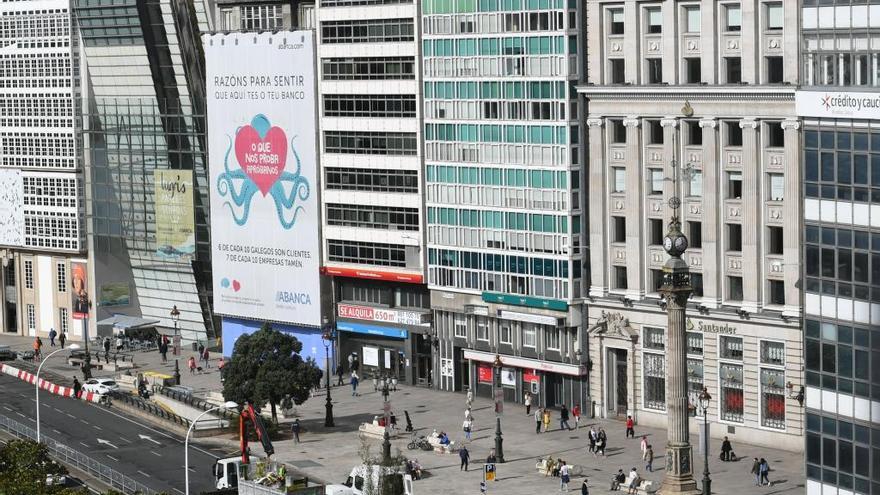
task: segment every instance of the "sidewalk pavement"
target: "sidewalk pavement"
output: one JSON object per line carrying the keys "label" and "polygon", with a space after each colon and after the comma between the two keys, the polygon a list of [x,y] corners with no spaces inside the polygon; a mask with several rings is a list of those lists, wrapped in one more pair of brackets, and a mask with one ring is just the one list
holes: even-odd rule
{"label": "sidewalk pavement", "polygon": [[[664,475],[666,430],[636,427],[636,439],[625,439],[623,421],[582,418],[579,431],[563,431],[559,429],[558,411],[553,412],[553,431],[536,435],[534,418],[525,414],[524,405],[505,404],[502,426],[505,463],[497,466],[498,480],[489,484],[488,491],[506,495],[521,495],[559,491],[559,479],[538,475],[535,464],[539,458],[551,455],[557,460],[560,456],[569,464],[582,465],[592,493],[608,493],[610,477],[620,469],[627,473],[634,466],[643,478],[654,481],[656,487]],[[466,444],[471,454],[470,472],[455,471],[460,464],[458,455],[406,450],[409,437],[405,432],[392,442],[392,450],[418,459],[428,475],[413,486],[417,495],[439,493],[479,493],[483,461],[494,446],[495,416],[490,398],[475,398],[472,410],[475,419],[473,439],[466,442],[461,428],[465,407],[465,394],[403,386],[391,394],[390,401],[401,429],[406,425],[404,411],[408,411],[418,435],[429,435],[433,429],[446,431],[457,445]],[[296,408],[303,430],[299,445],[290,440],[274,442],[275,460],[287,463],[319,481],[334,483],[343,483],[352,467],[360,462],[358,426],[382,413],[382,397],[367,381],[358,390],[363,394],[354,398],[348,385],[331,389],[335,428],[324,428],[324,395],[315,396]],[[714,438],[710,444],[709,466],[714,494],[799,494],[805,491],[803,454],[739,444],[732,446],[741,460],[737,462],[721,462],[718,458],[721,442]],[[191,388],[197,396],[221,389],[215,359],[202,374],[190,375],[183,365],[192,352],[183,352],[180,359],[183,386]],[[158,352],[135,352],[135,371],[159,371],[171,374],[174,360],[162,365]],[[605,429],[608,436],[607,457],[594,458],[587,450],[587,432],[591,425]],[[772,487],[756,487],[750,471],[753,457],[766,457],[771,467]],[[646,472],[639,445],[641,435],[646,435],[655,452],[654,473]],[[71,377],[80,373],[57,356],[43,368]],[[0,336],[0,343],[17,349],[30,347],[31,338]],[[694,472],[699,484],[703,471],[703,456],[698,453],[696,435],[691,438],[694,449]],[[238,438],[211,438],[198,441],[221,446],[232,453]],[[381,455],[381,439],[369,439],[373,455]],[[572,477],[569,490],[578,491],[584,478]],[[250,447],[254,455],[262,455],[259,445]],[[96,371],[95,376],[113,375]]]}

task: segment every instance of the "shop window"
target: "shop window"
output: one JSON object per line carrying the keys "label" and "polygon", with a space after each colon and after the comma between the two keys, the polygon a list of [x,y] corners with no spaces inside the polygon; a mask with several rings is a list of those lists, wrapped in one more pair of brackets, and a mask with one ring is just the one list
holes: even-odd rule
{"label": "shop window", "polygon": [[743,421],[744,400],[743,387],[743,368],[741,365],[729,364],[720,364],[721,399],[720,403],[721,413],[721,419],[726,421],[739,422]]}
{"label": "shop window", "polygon": [[666,407],[665,392],[665,358],[664,354],[647,353],[643,353],[644,365],[644,408],[664,411]]}
{"label": "shop window", "polygon": [[785,404],[784,371],[778,370],[767,369],[761,368],[761,424],[766,427],[778,429],[785,429]]}

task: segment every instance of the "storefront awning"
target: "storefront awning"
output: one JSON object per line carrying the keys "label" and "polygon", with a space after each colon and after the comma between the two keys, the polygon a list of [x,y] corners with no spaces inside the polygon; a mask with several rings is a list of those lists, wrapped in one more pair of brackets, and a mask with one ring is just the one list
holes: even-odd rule
{"label": "storefront awning", "polygon": [[[500,355],[500,358],[503,365],[521,368],[538,370],[548,372],[576,376],[586,375],[587,371],[585,366],[543,361],[535,359],[510,356]],[[490,363],[494,363],[496,354],[481,351],[469,350],[463,350],[464,359]]]}

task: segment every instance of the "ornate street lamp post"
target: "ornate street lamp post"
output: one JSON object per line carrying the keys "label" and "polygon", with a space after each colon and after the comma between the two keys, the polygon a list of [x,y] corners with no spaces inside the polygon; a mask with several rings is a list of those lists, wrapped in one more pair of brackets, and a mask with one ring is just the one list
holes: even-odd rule
{"label": "ornate street lamp post", "polygon": [[333,343],[335,337],[335,333],[332,325],[326,317],[324,320],[324,332],[322,336],[322,340],[325,347],[326,371],[325,370],[326,384],[325,420],[324,427],[334,427],[333,408],[331,397],[330,372],[330,363],[329,350]]}
{"label": "ornate street lamp post", "polygon": [[180,315],[180,312],[175,304],[170,312],[171,318],[173,322],[174,327],[173,346],[173,356],[180,356],[180,340],[178,324]]}
{"label": "ornate street lamp post", "polygon": [[503,444],[501,425],[501,419],[503,404],[503,390],[501,382],[502,362],[499,354],[497,355],[493,364],[494,377],[493,382],[493,393],[495,402],[496,420],[495,443],[495,448],[496,462],[500,463],[504,463]]}
{"label": "ornate street lamp post", "polygon": [[390,425],[390,406],[389,397],[390,393],[389,382],[386,378],[382,383],[381,391],[383,396],[383,405],[385,424],[383,439],[383,456],[382,464],[385,466],[389,466],[391,462],[391,447],[389,431]]}
{"label": "ornate street lamp post", "polygon": [[708,453],[709,447],[708,413],[711,397],[705,386],[699,396],[699,400],[700,406],[703,412],[704,426],[704,443],[703,447],[704,455],[704,468],[702,484],[703,486],[703,490],[702,495],[711,495],[711,481],[709,469],[709,457]]}

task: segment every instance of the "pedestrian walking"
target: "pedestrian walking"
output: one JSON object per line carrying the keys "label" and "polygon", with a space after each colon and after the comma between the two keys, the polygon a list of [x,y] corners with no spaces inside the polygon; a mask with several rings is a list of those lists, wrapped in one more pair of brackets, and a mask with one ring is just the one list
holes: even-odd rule
{"label": "pedestrian walking", "polygon": [[596,445],[598,438],[598,433],[592,425],[588,434],[589,446],[589,452],[596,454]]}
{"label": "pedestrian walking", "polygon": [[204,348],[203,352],[202,357],[205,363],[205,369],[210,368],[210,363],[209,365],[210,356],[208,348]]}
{"label": "pedestrian walking", "polygon": [[122,350],[124,346],[124,342],[120,333],[116,338],[115,342],[116,352],[118,353]]}
{"label": "pedestrian walking", "polygon": [[638,487],[640,482],[640,478],[635,467],[634,466],[631,470],[627,479],[628,494],[637,495],[638,491]]}
{"label": "pedestrian walking", "polygon": [[109,354],[109,352],[111,345],[109,337],[105,337],[103,341],[103,346],[105,353],[105,361],[108,362]]}
{"label": "pedestrian walking", "polygon": [[750,473],[754,475],[755,481],[755,486],[761,486],[761,476],[760,472],[761,464],[758,458],[756,456],[753,461],[753,464],[751,468]]}
{"label": "pedestrian walking", "polygon": [[470,454],[466,446],[462,446],[459,450],[459,454],[461,462],[460,470],[468,471],[468,466],[469,462]]}
{"label": "pedestrian walking", "polygon": [[760,484],[763,485],[765,480],[767,487],[771,486],[771,483],[769,479],[769,464],[767,460],[761,457],[759,469],[760,473]]}
{"label": "pedestrian walking", "polygon": [[654,454],[652,446],[649,444],[647,447],[645,454],[646,471],[653,472],[653,466],[652,466],[654,458]]}
{"label": "pedestrian walking", "polygon": [[161,362],[166,364],[167,360],[167,355],[168,347],[166,343],[162,342],[160,342],[159,346],[159,350],[161,357]]}
{"label": "pedestrian walking", "polygon": [[62,349],[64,349],[66,340],[67,340],[66,331],[62,330],[61,334],[59,336],[59,342],[61,346]]}
{"label": "pedestrian walking", "polygon": [[203,354],[205,348],[203,344],[200,342],[199,341],[197,348],[197,350],[200,356]]}
{"label": "pedestrian walking", "polygon": [[352,390],[352,396],[357,396],[357,388],[359,381],[359,379],[356,371],[354,369],[351,373],[350,381]]}
{"label": "pedestrian walking", "polygon": [[[491,449],[489,455],[488,455],[485,463],[493,465],[497,463],[497,458],[494,449]],[[496,480],[497,482],[497,477]]]}
{"label": "pedestrian walking", "polygon": [[581,486],[581,495],[589,495],[588,481],[585,477],[584,479]]}
{"label": "pedestrian walking", "polygon": [[564,460],[563,460],[559,469],[560,483],[560,491],[564,492],[568,492],[568,483],[570,482],[569,467]]}
{"label": "pedestrian walking", "polygon": [[43,344],[38,335],[33,342],[34,358],[35,361],[40,359],[41,355],[41,349]]}
{"label": "pedestrian walking", "polygon": [[560,429],[565,429],[569,431],[571,430],[569,423],[569,411],[565,405],[566,404],[562,404],[560,412]]}
{"label": "pedestrian walking", "polygon": [[295,443],[300,443],[300,439],[301,425],[298,418],[296,418],[291,425],[291,431],[294,437]]}
{"label": "pedestrian walking", "polygon": [[721,448],[721,457],[720,457],[722,461],[730,461],[731,459],[732,446],[727,436],[724,436]]}
{"label": "pedestrian walking", "polygon": [[466,396],[466,401],[467,407],[469,410],[471,406],[474,398],[473,391],[469,389]]}
{"label": "pedestrian walking", "polygon": [[532,399],[531,393],[527,391],[524,395],[524,404],[526,408],[526,416],[530,415],[530,414]]}
{"label": "pedestrian walking", "polygon": [[572,410],[572,414],[574,418],[575,424],[575,430],[579,430],[579,423],[581,415],[581,410],[579,402],[578,404],[576,404]]}
{"label": "pedestrian walking", "polygon": [[340,365],[336,367],[336,373],[338,378],[337,382],[337,386],[340,386],[344,385],[343,372],[343,367]]}
{"label": "pedestrian walking", "polygon": [[647,438],[644,434],[641,438],[640,444],[640,448],[642,455],[642,459],[646,461],[646,454],[648,445]]}
{"label": "pedestrian walking", "polygon": [[191,355],[188,360],[188,367],[192,376],[195,374],[197,365],[195,357]]}
{"label": "pedestrian walking", "polygon": [[55,340],[57,333],[54,328],[51,328],[48,334],[48,335],[50,342],[50,346],[52,347],[56,347]]}
{"label": "pedestrian walking", "polygon": [[82,385],[81,384],[75,376],[73,379],[73,384],[74,396],[75,398],[79,398],[82,389]]}
{"label": "pedestrian walking", "polygon": [[350,353],[347,358],[349,370],[352,371],[354,370],[353,365],[354,360],[354,356],[353,353]]}
{"label": "pedestrian walking", "polygon": [[600,434],[597,437],[595,455],[601,455],[605,458],[605,452],[607,440],[608,439]]}
{"label": "pedestrian walking", "polygon": [[469,418],[466,418],[463,422],[462,428],[464,433],[467,440],[471,440],[472,429],[473,425],[473,420]]}
{"label": "pedestrian walking", "polygon": [[542,423],[543,413],[542,409],[540,407],[535,410],[534,414],[534,418],[536,423],[536,427],[535,431],[537,435],[541,433],[541,427]]}
{"label": "pedestrian walking", "polygon": [[633,416],[627,416],[626,425],[626,438],[634,438],[635,433],[634,432],[634,421],[632,417]]}
{"label": "pedestrian walking", "polygon": [[543,431],[546,432],[550,431],[551,419],[551,414],[549,410],[550,409],[544,408],[543,411],[543,416],[542,420],[543,424]]}

